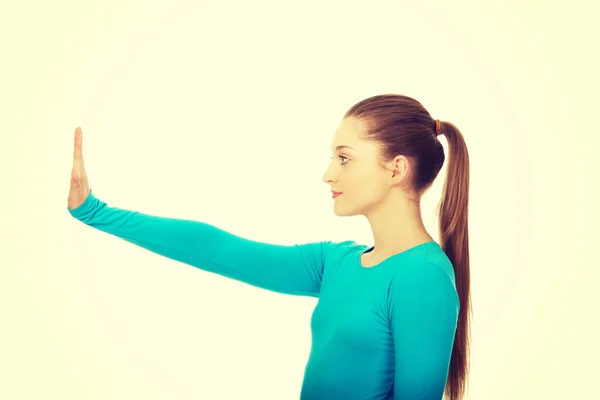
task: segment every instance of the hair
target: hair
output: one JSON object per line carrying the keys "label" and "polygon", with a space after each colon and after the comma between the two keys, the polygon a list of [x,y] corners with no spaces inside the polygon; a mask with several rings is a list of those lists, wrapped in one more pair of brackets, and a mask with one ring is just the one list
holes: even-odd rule
{"label": "hair", "polygon": [[[451,400],[458,400],[464,397],[469,368],[470,320],[470,279],[468,227],[469,157],[463,136],[455,125],[446,121],[441,121],[441,132],[446,136],[449,149],[449,162],[441,200],[436,209],[439,213],[440,245],[452,263],[455,273],[456,285],[460,306],[457,324],[445,390],[445,395]],[[373,140],[380,144],[379,157],[381,162],[388,162],[398,155],[404,155],[409,161],[411,168],[409,188],[418,198],[430,187],[441,169],[445,159],[444,150],[436,132],[436,122],[420,102],[407,96],[396,94],[374,96],[360,101],[348,110],[343,118],[356,117],[365,125],[364,137],[368,140]]]}

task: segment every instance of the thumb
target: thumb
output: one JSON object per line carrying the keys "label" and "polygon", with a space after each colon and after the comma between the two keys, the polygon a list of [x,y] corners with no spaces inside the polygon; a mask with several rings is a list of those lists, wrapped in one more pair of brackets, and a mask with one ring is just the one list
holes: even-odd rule
{"label": "thumb", "polygon": [[81,177],[78,171],[74,170],[73,170],[71,174],[71,189],[81,188]]}

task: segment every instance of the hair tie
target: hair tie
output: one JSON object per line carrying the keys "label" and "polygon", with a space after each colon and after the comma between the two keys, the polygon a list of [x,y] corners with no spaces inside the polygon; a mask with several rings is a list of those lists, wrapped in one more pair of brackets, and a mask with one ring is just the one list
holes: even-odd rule
{"label": "hair tie", "polygon": [[442,134],[442,132],[441,123],[439,119],[436,119],[436,136]]}

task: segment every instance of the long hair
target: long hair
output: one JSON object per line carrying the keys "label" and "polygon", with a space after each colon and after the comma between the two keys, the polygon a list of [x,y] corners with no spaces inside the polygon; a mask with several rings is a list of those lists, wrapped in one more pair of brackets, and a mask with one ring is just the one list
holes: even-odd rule
{"label": "long hair", "polygon": [[[452,263],[455,272],[456,286],[460,304],[459,313],[445,390],[445,394],[449,400],[458,400],[464,397],[469,368],[470,323],[470,279],[468,227],[469,157],[463,136],[455,125],[446,121],[441,121],[441,134],[446,136],[449,149],[449,162],[441,200],[437,209],[439,216],[440,245]],[[420,102],[407,96],[396,94],[374,96],[360,101],[348,110],[343,118],[354,117],[360,119],[366,127],[365,138],[380,143],[380,161],[388,162],[398,155],[405,155],[410,161],[413,172],[411,176],[411,188],[418,198],[430,187],[441,169],[445,159],[443,147],[436,133],[436,122]]]}

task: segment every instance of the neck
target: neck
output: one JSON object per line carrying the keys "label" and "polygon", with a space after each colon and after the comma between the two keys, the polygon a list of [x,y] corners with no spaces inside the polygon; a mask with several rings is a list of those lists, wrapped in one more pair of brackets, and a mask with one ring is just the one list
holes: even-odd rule
{"label": "neck", "polygon": [[371,253],[372,256],[381,257],[385,257],[402,252],[422,243],[430,241],[433,241],[422,221],[421,211],[419,202],[410,201],[405,195],[391,193],[385,200],[367,213],[365,215],[371,226],[374,239],[374,248]]}

